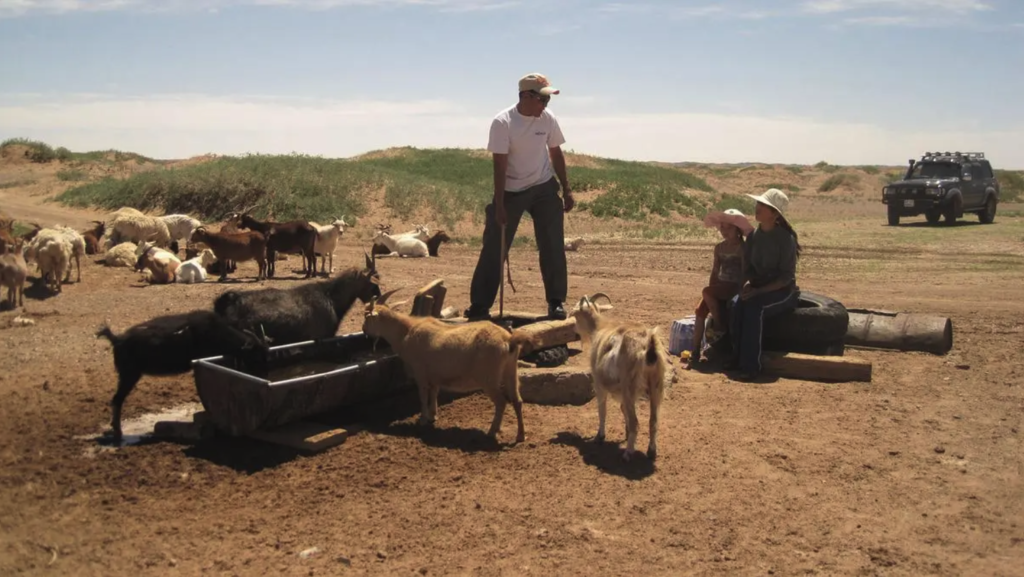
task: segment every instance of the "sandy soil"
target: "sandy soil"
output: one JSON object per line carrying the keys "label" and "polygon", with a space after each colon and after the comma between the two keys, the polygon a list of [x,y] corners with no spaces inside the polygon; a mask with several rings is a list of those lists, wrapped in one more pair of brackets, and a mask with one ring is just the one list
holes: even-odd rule
{"label": "sandy soil", "polygon": [[[87,438],[106,429],[115,378],[108,344],[92,336],[104,319],[117,331],[155,315],[206,306],[227,287],[257,287],[253,265],[240,266],[237,284],[142,286],[137,273],[84,261],[81,283],[66,284],[59,297],[33,290],[23,310],[0,313],[0,575],[224,575],[451,574],[493,575],[636,574],[1024,575],[1024,453],[1021,442],[1024,413],[1021,219],[1001,219],[990,228],[971,223],[929,234],[947,235],[917,248],[899,248],[914,228],[883,228],[881,210],[873,204],[874,215],[844,219],[842,242],[832,226],[807,218],[807,249],[799,270],[801,287],[833,296],[848,305],[951,316],[955,347],[948,356],[876,351],[850,352],[875,363],[872,383],[824,384],[784,379],[768,384],[740,385],[719,374],[679,370],[662,411],[658,461],[618,462],[623,426],[614,405],[609,414],[609,445],[595,446],[596,407],[525,407],[527,442],[513,447],[514,419],[505,421],[499,447],[483,439],[492,404],[478,395],[440,406],[436,432],[415,427],[416,409],[367,415],[370,427],[325,453],[307,457],[260,441],[218,438],[193,445],[159,442],[106,450]],[[614,313],[664,327],[692,311],[710,263],[710,241],[674,246],[611,240],[569,254],[570,296],[604,290],[616,301]],[[379,261],[386,288],[416,288],[437,277],[445,278],[448,304],[465,307],[477,249],[445,244],[438,259]],[[125,406],[126,419],[199,401],[190,374],[177,378],[144,378]],[[544,310],[536,251],[525,246],[510,253],[517,293],[505,290],[509,309]],[[93,213],[63,209],[8,189],[0,207],[17,218],[37,215],[83,224]],[[336,267],[361,264],[366,243],[351,234],[336,253]],[[298,284],[299,259],[291,258],[267,286]],[[339,332],[358,330],[358,311],[351,312]],[[642,407],[639,446],[646,449],[646,409]],[[34,319],[33,327],[11,326],[18,315]],[[957,251],[942,250],[970,237]]]}

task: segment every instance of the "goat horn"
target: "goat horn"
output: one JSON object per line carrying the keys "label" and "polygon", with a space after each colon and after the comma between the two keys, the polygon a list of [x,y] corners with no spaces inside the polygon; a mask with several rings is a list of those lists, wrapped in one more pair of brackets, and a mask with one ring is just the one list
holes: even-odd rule
{"label": "goat horn", "polygon": [[393,289],[384,293],[376,300],[376,304],[380,305],[381,304],[385,304],[386,300],[397,291],[401,290],[401,286],[400,288]]}
{"label": "goat horn", "polygon": [[591,294],[590,300],[595,301],[600,297],[604,297],[608,302],[610,306],[612,303],[610,297],[606,294],[602,292],[597,292],[592,295]]}

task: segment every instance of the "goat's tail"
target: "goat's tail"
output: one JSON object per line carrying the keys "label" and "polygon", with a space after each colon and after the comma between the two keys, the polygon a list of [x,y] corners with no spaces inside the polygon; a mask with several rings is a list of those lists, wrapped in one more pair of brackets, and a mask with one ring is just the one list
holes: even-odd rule
{"label": "goat's tail", "polygon": [[510,339],[508,344],[510,352],[517,353],[517,357],[521,354],[525,353],[527,354],[533,351],[536,345],[533,337],[531,334],[520,331],[513,331],[510,336]]}
{"label": "goat's tail", "polygon": [[645,357],[645,364],[649,366],[657,363],[660,356],[660,344],[657,335],[657,327],[656,327],[649,330]]}

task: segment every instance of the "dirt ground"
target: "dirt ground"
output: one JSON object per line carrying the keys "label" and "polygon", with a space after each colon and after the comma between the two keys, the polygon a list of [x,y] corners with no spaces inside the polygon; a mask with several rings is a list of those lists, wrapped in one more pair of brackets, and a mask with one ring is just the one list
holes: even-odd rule
{"label": "dirt ground", "polygon": [[[82,282],[66,285],[59,297],[32,290],[23,310],[0,313],[0,570],[3,575],[499,575],[637,574],[1024,575],[1024,359],[1022,221],[1012,216],[982,227],[973,216],[954,228],[886,227],[880,204],[864,204],[835,219],[835,203],[803,198],[794,204],[794,219],[806,249],[799,268],[800,287],[833,296],[848,306],[944,315],[954,322],[954,348],[948,355],[850,350],[874,365],[872,383],[827,384],[784,379],[768,384],[738,384],[717,373],[676,370],[661,416],[658,462],[617,460],[624,425],[614,403],[609,412],[609,444],[596,446],[597,404],[574,407],[525,406],[527,442],[516,446],[510,408],[497,447],[484,440],[492,404],[479,395],[440,406],[437,430],[427,433],[416,426],[417,409],[383,416],[339,446],[311,457],[255,440],[217,438],[196,444],[156,442],[105,450],[88,437],[107,429],[115,378],[109,344],[92,336],[105,319],[117,332],[155,315],[207,306],[225,288],[257,287],[251,262],[240,267],[237,282],[144,287],[134,272],[82,261]],[[600,239],[569,255],[570,299],[600,290],[614,298],[615,314],[662,326],[691,313],[710,266],[710,240],[664,243]],[[408,287],[395,300],[435,278],[445,278],[448,305],[465,308],[477,248],[444,244],[440,258],[379,260],[385,288]],[[144,378],[125,405],[125,419],[199,401],[190,374],[175,378]],[[528,246],[511,251],[516,293],[506,288],[506,306],[518,310],[544,310],[536,252]],[[17,218],[50,218],[83,225],[97,213],[68,210],[8,188],[0,207]],[[361,264],[366,243],[351,233],[336,252],[335,267]],[[266,286],[294,286],[300,260],[292,257]],[[359,330],[357,309],[345,318],[340,333]],[[647,406],[643,406],[639,449],[647,448]],[[32,326],[13,326],[17,315],[36,321]],[[574,213],[569,227],[586,227]]]}

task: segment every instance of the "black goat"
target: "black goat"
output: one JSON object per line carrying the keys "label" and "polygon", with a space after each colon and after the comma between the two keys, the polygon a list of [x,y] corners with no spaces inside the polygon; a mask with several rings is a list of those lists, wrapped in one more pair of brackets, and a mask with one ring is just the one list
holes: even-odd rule
{"label": "black goat", "polygon": [[288,289],[267,288],[246,291],[228,290],[215,299],[213,307],[215,312],[221,315],[235,327],[263,334],[272,339],[276,345],[280,345],[335,336],[342,320],[357,298],[365,303],[381,295],[378,273],[375,268],[375,260],[366,255],[366,268],[351,267],[332,279],[312,282]]}
{"label": "black goat", "polygon": [[241,364],[257,374],[265,373],[269,343],[250,332],[236,329],[212,311],[198,310],[187,313],[159,316],[131,327],[119,335],[115,335],[105,323],[95,337],[105,337],[111,342],[115,367],[119,375],[117,389],[111,401],[113,438],[117,441],[122,439],[121,414],[124,402],[143,375],[165,376],[185,373],[192,369],[191,360],[212,356],[229,355],[237,357]]}

